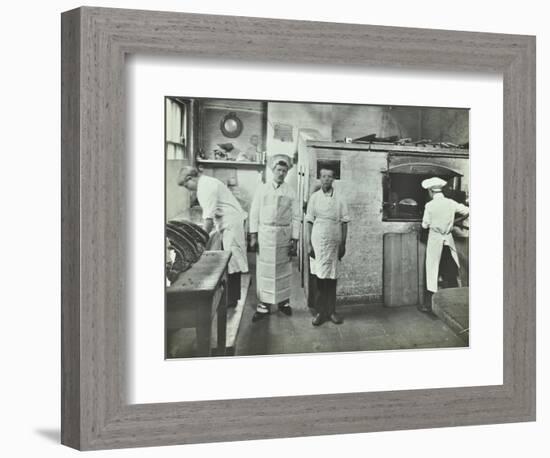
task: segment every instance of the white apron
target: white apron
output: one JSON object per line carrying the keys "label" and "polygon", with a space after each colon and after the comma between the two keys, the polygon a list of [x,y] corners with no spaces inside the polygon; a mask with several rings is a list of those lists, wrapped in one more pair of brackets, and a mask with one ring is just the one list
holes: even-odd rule
{"label": "white apron", "polygon": [[430,228],[429,233],[426,252],[426,279],[428,291],[435,292],[438,290],[438,286],[439,268],[443,246],[448,246],[451,252],[452,257],[458,267],[460,267],[459,260],[453,237],[451,233],[443,234],[435,230]]}
{"label": "white apron", "polygon": [[264,195],[261,204],[262,209],[258,235],[259,252],[257,256],[257,268],[256,272],[258,301],[267,304],[276,304],[286,301],[290,298],[291,290],[292,265],[289,253],[290,242],[292,235],[292,200],[289,196],[273,195]]}
{"label": "white apron", "polygon": [[315,254],[315,259],[310,257],[310,269],[311,273],[321,279],[337,279],[338,257],[339,246],[341,239],[341,225],[339,221],[339,215],[337,201],[334,197],[326,198],[324,196],[316,201],[316,215],[312,229],[311,241]]}
{"label": "white apron", "polygon": [[223,249],[232,253],[228,266],[228,274],[240,272],[244,273],[248,272],[247,247],[244,232],[244,218],[240,215],[216,215],[214,219],[217,231],[221,232]]}

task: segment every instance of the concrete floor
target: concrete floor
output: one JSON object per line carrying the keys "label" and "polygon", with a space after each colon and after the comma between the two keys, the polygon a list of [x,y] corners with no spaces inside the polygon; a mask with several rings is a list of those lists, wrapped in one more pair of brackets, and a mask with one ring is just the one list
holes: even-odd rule
{"label": "concrete floor", "polygon": [[[387,307],[381,304],[358,304],[338,306],[337,310],[344,320],[344,324],[338,325],[328,322],[318,327],[311,325],[312,314],[306,303],[305,297],[299,283],[299,274],[295,276],[292,292],[291,303],[293,315],[289,317],[274,309],[270,316],[256,323],[252,323],[256,302],[255,280],[254,276],[255,266],[251,259],[250,267],[252,279],[248,292],[236,340],[235,356],[253,355],[307,353],[318,352],[365,351],[457,347],[468,346],[467,339],[461,338],[448,326],[435,315],[418,311],[415,306]],[[193,356],[194,346],[194,331],[190,329],[176,333],[174,343],[178,348],[176,357],[186,357]]]}
{"label": "concrete floor", "polygon": [[464,347],[468,344],[462,339],[442,321],[433,314],[420,312],[415,306],[395,307],[387,307],[381,304],[358,304],[338,306],[337,310],[344,320],[344,324],[338,325],[328,322],[318,327],[311,325],[312,314],[306,303],[305,297],[299,285],[299,278],[296,274],[291,300],[293,314],[290,318],[275,309],[268,318],[255,323],[251,322],[256,303],[255,280],[251,282],[236,344],[236,355],[286,354],[295,353],[354,351],[429,348]]}

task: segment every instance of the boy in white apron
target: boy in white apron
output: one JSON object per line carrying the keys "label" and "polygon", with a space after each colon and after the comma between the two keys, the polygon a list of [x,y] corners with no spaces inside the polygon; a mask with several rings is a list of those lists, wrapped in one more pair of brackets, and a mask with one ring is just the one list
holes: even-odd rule
{"label": "boy in white apron", "polygon": [[336,324],[342,324],[342,319],[335,311],[338,268],[341,260],[345,253],[346,248],[347,228],[350,218],[346,202],[342,194],[336,191],[332,185],[334,178],[334,171],[329,169],[320,169],[321,188],[312,194],[308,202],[306,218],[308,231],[308,253],[310,257],[310,271],[316,278],[317,287],[316,308],[317,313],[312,322],[313,326],[318,326],[329,320]]}
{"label": "boy in white apron", "polygon": [[[431,295],[438,290],[438,282],[440,265],[443,249],[448,249],[455,264],[457,273],[460,266],[457,252],[452,234],[452,230],[456,222],[460,221],[468,217],[469,213],[468,207],[444,196],[442,190],[447,182],[437,177],[433,177],[422,182],[422,188],[428,189],[431,199],[425,207],[422,223],[422,227],[429,230],[426,254],[426,279],[428,294],[428,304],[431,303]],[[430,307],[424,307],[420,308],[424,311],[429,311]],[[456,220],[457,214],[461,216]]]}
{"label": "boy in white apron", "polygon": [[299,206],[295,191],[284,181],[291,164],[290,159],[285,155],[275,155],[272,160],[273,181],[260,185],[252,201],[249,220],[251,247],[257,249],[256,288],[259,301],[253,319],[253,323],[268,316],[272,305],[278,305],[278,309],[286,315],[290,316],[292,312],[289,302],[291,291],[292,268],[291,257],[296,255],[300,219]]}

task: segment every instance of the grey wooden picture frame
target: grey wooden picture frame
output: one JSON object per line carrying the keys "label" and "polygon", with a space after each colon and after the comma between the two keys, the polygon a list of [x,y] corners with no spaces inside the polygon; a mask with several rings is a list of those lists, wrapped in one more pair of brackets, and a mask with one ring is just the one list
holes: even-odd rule
{"label": "grey wooden picture frame", "polygon": [[[62,308],[62,444],[83,450],[287,437],[529,421],[535,420],[535,252],[535,37],[529,36],[238,17],[84,7],[62,13]],[[126,394],[125,347],[127,294],[125,284],[126,171],[125,124],[125,55],[138,53],[247,60],[276,63],[355,65],[502,73],[503,77],[504,250],[503,333],[503,385],[466,387],[152,404],[128,404]]]}

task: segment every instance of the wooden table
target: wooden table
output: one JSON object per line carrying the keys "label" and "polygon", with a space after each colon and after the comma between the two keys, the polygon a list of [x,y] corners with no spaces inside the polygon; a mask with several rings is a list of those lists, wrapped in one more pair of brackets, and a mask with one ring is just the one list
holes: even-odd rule
{"label": "wooden table", "polygon": [[231,253],[222,251],[205,251],[197,263],[196,263],[167,288],[165,321],[166,333],[166,346],[168,342],[169,331],[184,328],[195,327],[197,336],[198,356],[211,356],[211,332],[213,319],[217,317],[217,332],[216,355],[225,355],[226,339],[227,305],[227,268]]}

